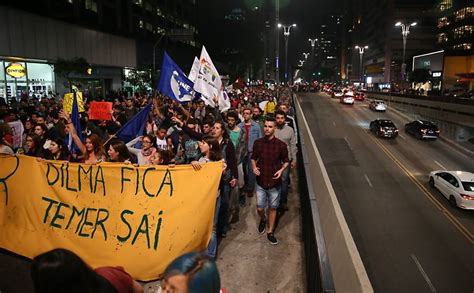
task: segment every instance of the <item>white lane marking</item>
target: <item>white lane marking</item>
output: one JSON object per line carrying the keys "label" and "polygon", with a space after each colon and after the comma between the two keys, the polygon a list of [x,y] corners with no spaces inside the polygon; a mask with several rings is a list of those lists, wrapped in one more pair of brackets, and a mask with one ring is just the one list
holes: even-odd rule
{"label": "white lane marking", "polygon": [[442,169],[447,170],[447,168],[442,165],[442,164],[435,160],[434,159],[434,163],[441,167]]}
{"label": "white lane marking", "polygon": [[333,126],[337,127],[336,126],[336,125],[335,121],[332,122]]}
{"label": "white lane marking", "polygon": [[367,182],[372,189],[373,186],[368,176],[366,175],[368,174],[364,174],[364,176]]}
{"label": "white lane marking", "polygon": [[398,135],[403,139],[406,140],[406,138],[401,134]]}
{"label": "white lane marking", "polygon": [[422,275],[425,280],[430,288],[431,292],[435,293],[437,292],[435,287],[434,286],[426,273],[418,260],[414,254],[411,254],[411,257],[415,263]]}

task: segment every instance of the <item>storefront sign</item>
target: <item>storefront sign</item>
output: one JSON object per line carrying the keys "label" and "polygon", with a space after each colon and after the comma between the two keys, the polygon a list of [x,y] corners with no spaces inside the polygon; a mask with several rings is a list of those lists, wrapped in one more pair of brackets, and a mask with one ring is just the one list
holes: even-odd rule
{"label": "storefront sign", "polygon": [[10,65],[6,67],[5,71],[7,72],[5,73],[15,78],[20,78],[25,76],[26,74],[26,68],[22,65],[19,63],[10,63]]}
{"label": "storefront sign", "polygon": [[442,73],[440,72],[432,72],[432,77],[441,77]]}

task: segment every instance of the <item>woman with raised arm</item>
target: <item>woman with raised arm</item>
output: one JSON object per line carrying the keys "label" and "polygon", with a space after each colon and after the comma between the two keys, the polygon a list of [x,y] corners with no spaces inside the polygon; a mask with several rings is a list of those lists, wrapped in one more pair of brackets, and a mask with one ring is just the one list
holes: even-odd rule
{"label": "woman with raised arm", "polygon": [[60,118],[64,118],[67,122],[68,127],[75,144],[84,157],[82,162],[86,164],[94,164],[106,161],[106,153],[101,138],[96,134],[92,134],[87,136],[84,144],[81,140],[77,134],[75,127],[70,118],[69,114],[63,111],[61,111],[59,115]]}

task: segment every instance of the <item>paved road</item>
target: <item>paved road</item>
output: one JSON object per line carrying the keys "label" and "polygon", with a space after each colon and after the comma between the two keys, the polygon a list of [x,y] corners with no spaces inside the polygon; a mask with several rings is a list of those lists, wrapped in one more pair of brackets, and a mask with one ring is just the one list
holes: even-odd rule
{"label": "paved road", "polygon": [[[376,113],[369,110],[367,101],[351,106],[342,105],[327,95],[320,94],[300,94],[299,99],[319,150],[370,279],[376,292],[460,292],[473,293],[474,286],[474,213],[451,208],[443,196],[427,185],[427,176],[430,171],[443,168],[469,171],[474,172],[474,158],[460,154],[441,141],[419,141],[404,133],[403,127],[407,120],[389,109],[386,113]],[[375,138],[368,130],[369,122],[377,117],[392,119],[401,131],[401,135],[393,140]]]}

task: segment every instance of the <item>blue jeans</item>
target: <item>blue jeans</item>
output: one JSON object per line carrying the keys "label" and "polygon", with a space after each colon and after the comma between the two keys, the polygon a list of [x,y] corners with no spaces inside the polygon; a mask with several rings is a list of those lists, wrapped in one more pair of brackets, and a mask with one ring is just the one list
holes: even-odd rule
{"label": "blue jeans", "polygon": [[256,186],[257,208],[259,208],[264,209],[268,207],[272,209],[277,209],[279,205],[280,201],[280,186],[277,186],[272,188],[266,189],[262,187],[257,184]]}
{"label": "blue jeans", "polygon": [[282,176],[282,180],[280,192],[280,203],[282,204],[284,203],[285,205],[288,201],[289,180],[290,176],[290,166],[288,166],[282,173],[281,178]]}
{"label": "blue jeans", "polygon": [[245,179],[245,190],[248,192],[253,192],[255,185],[256,179],[252,169],[251,158],[252,154],[250,151],[243,159],[244,181]]}
{"label": "blue jeans", "polygon": [[219,196],[216,200],[216,204],[213,223],[213,228],[211,236],[211,238],[209,241],[207,250],[206,255],[209,257],[214,258],[216,257],[217,249],[217,235],[216,231],[217,227],[218,216],[220,208],[221,200],[221,196]]}
{"label": "blue jeans", "polygon": [[231,188],[229,184],[224,183],[221,187],[220,194],[220,201],[221,199],[219,213],[218,212],[217,232],[220,233],[227,232],[229,227],[229,212],[228,214],[230,200]]}

